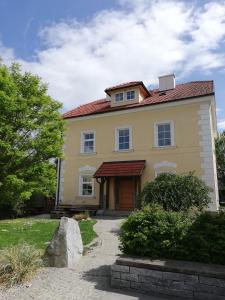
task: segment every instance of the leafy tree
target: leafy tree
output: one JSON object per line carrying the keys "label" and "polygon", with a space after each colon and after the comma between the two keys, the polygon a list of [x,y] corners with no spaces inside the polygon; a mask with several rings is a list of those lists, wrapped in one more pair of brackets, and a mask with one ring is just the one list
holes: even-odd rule
{"label": "leafy tree", "polygon": [[215,143],[216,150],[217,166],[217,173],[219,186],[220,196],[220,200],[221,200],[225,201],[225,131],[217,136]]}
{"label": "leafy tree", "polygon": [[22,74],[19,65],[13,64],[10,68],[0,63],[0,210],[14,209],[19,207],[25,200],[29,199],[34,192],[42,193],[48,195],[54,192],[56,179],[56,170],[54,162],[54,157],[61,157],[63,125],[59,111],[61,104],[47,95],[47,85],[43,84],[40,78],[27,72]]}
{"label": "leafy tree", "polygon": [[165,210],[182,211],[186,211],[190,208],[194,207],[199,209],[203,209],[210,201],[209,192],[212,190],[206,186],[204,182],[192,173],[182,175],[172,174],[164,174],[166,173],[158,175],[155,180],[146,184],[140,196],[142,204],[145,205],[151,203],[156,203],[162,205]]}

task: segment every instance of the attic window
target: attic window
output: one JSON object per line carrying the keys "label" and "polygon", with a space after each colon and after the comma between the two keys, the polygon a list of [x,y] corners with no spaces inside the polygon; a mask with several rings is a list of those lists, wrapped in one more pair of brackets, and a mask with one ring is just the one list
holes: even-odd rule
{"label": "attic window", "polygon": [[160,92],[159,95],[160,96],[166,95],[166,92],[164,91],[162,92]]}
{"label": "attic window", "polygon": [[123,101],[123,93],[118,93],[116,94],[115,95],[115,100],[116,102],[120,102]]}
{"label": "attic window", "polygon": [[127,100],[131,100],[135,99],[135,91],[128,91],[127,94]]}

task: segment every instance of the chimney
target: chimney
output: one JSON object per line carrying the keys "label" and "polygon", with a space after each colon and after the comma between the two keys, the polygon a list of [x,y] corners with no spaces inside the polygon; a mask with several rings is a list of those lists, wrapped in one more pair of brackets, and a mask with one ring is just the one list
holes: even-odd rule
{"label": "chimney", "polygon": [[170,75],[159,76],[159,91],[165,91],[169,90],[174,89],[176,85],[175,80],[175,76],[174,74],[170,74]]}

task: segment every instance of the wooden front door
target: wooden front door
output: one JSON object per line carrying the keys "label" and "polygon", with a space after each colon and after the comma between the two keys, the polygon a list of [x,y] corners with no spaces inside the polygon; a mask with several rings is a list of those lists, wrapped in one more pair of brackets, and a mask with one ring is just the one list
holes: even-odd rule
{"label": "wooden front door", "polygon": [[121,178],[119,181],[119,192],[118,190],[119,198],[119,209],[122,210],[132,210],[134,209],[135,193],[135,186],[133,178]]}

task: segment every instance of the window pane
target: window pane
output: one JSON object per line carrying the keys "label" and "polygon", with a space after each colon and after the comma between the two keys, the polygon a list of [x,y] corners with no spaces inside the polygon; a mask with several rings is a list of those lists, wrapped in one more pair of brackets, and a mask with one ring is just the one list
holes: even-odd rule
{"label": "window pane", "polygon": [[82,179],[82,195],[85,196],[91,196],[93,192],[93,186],[92,182],[93,184],[92,177],[90,176],[83,176]]}
{"label": "window pane", "polygon": [[118,137],[119,143],[119,150],[128,150],[130,148],[129,143],[130,142],[129,135],[129,129],[119,129],[118,133],[119,135],[119,139]]}
{"label": "window pane", "polygon": [[94,142],[92,141],[85,141],[84,144],[84,152],[87,152],[85,153],[89,152],[93,152],[94,150]]}
{"label": "window pane", "polygon": [[170,123],[166,123],[164,124],[159,124],[157,125],[158,133],[158,146],[170,146],[171,144],[171,128]]}
{"label": "window pane", "polygon": [[83,149],[84,153],[87,153],[94,152],[94,139],[95,137],[93,132],[87,132],[89,133],[84,133],[83,136]]}
{"label": "window pane", "polygon": [[128,91],[127,94],[127,100],[131,100],[135,98],[135,91]]}
{"label": "window pane", "polygon": [[123,93],[119,93],[115,95],[115,98],[116,102],[121,101],[123,101]]}

